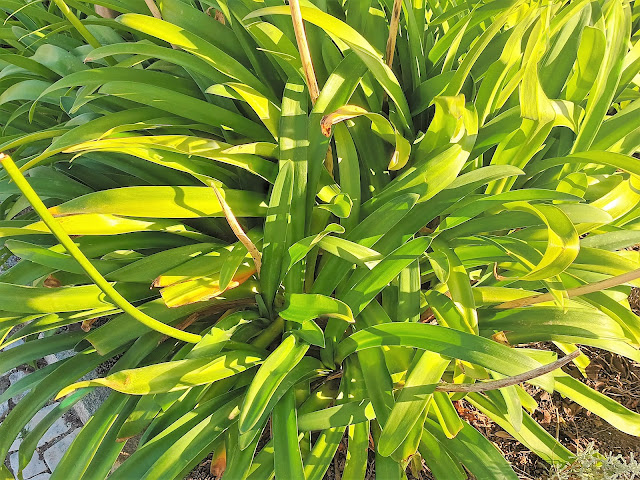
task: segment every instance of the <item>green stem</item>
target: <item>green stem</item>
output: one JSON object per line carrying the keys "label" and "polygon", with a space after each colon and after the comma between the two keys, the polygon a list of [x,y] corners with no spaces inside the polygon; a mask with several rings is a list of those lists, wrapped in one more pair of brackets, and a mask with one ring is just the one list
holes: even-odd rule
{"label": "green stem", "polygon": [[279,316],[251,343],[255,346],[260,348],[264,348],[268,347],[271,343],[277,336],[283,332],[284,324],[284,320]]}
{"label": "green stem", "polygon": [[98,40],[93,36],[85,26],[71,10],[63,0],[54,0],[55,4],[56,4],[63,14],[89,44],[94,48],[98,48],[102,46]]}
{"label": "green stem", "polygon": [[201,340],[201,336],[176,329],[161,322],[140,311],[127,300],[103,277],[72,240],[53,216],[33,189],[10,157],[0,153],[0,162],[16,185],[27,199],[52,233],[81,266],[94,283],[120,308],[136,320],[148,327],[165,335],[187,342],[196,343]]}

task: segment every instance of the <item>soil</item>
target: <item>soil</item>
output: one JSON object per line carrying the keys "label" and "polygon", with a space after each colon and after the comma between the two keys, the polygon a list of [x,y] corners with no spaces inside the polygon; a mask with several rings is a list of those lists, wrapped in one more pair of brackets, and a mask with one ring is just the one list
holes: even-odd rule
{"label": "soil", "polygon": [[[534,387],[525,386],[539,404],[533,415],[534,419],[571,451],[583,450],[592,442],[597,452],[619,454],[627,460],[633,453],[637,457],[640,450],[640,438],[622,433],[595,415],[556,393],[552,395]],[[589,347],[580,347],[592,362],[586,370],[587,378],[583,376],[573,364],[565,367],[566,371],[596,390],[614,399],[632,411],[640,413],[640,364],[603,350]],[[549,478],[549,466],[485,416],[463,400],[459,404],[467,410],[467,420],[498,447],[510,463],[521,480],[543,480]],[[346,440],[344,438],[337,455],[325,476],[325,480],[340,480],[346,453]],[[215,480],[210,471],[211,455],[188,475],[186,480]],[[640,315],[640,289],[634,288],[628,299],[635,313]],[[375,480],[374,454],[370,449],[366,480]],[[407,469],[408,480],[433,480],[425,465],[417,478]],[[536,344],[537,348],[556,349],[552,344]]]}

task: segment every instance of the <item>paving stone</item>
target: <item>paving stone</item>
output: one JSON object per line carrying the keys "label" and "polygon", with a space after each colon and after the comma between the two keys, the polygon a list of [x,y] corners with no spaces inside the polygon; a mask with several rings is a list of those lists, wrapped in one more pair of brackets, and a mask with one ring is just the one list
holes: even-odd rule
{"label": "paving stone", "polygon": [[28,424],[27,428],[30,432],[39,423],[58,403],[56,402],[51,404],[44,407],[34,415]]}
{"label": "paving stone", "polygon": [[19,434],[12,444],[9,449],[9,452],[13,452],[18,450],[21,442],[22,440],[21,434]]}
{"label": "paving stone", "polygon": [[[24,372],[19,370],[14,370],[16,371],[11,372],[9,376],[9,380],[10,384],[14,384],[28,375]],[[29,391],[25,391],[12,397],[14,403],[18,403]]]}
{"label": "paving stone", "polygon": [[7,346],[3,348],[3,351],[6,351],[21,345],[24,344],[24,340],[21,339],[17,341],[13,343],[12,343]]}
{"label": "paving stone", "polygon": [[0,404],[0,418],[4,416],[8,411],[8,402],[3,402],[5,403]]}
{"label": "paving stone", "polygon": [[0,264],[0,273],[1,273],[7,270],[13,266],[18,263],[19,258],[13,255],[8,258],[4,264]]}
{"label": "paving stone", "polygon": [[44,453],[44,459],[51,472],[54,470],[68,449],[75,437],[79,433],[80,429],[79,427],[71,432],[47,449]]}
{"label": "paving stone", "polygon": [[48,472],[46,472],[37,475],[28,479],[25,478],[25,480],[49,480],[51,476],[52,475]]}
{"label": "paving stone", "polygon": [[[56,403],[46,406],[33,416],[33,417],[27,425],[25,430],[29,431],[33,430],[38,423],[58,404]],[[22,436],[20,434],[14,441],[9,450],[10,452],[18,450],[20,444],[22,440]]]}
{"label": "paving stone", "polygon": [[62,435],[68,432],[70,428],[69,426],[63,418],[59,418],[49,429],[43,436],[38,443],[38,447],[39,447],[53,440],[57,437]]}
{"label": "paving stone", "polygon": [[[48,471],[47,466],[39,457],[38,453],[35,452],[30,462],[23,471],[23,476],[25,479],[29,479],[41,473]],[[19,466],[18,452],[14,452],[16,453],[11,454],[10,459],[11,470],[16,474]]]}
{"label": "paving stone", "polygon": [[9,376],[9,380],[11,384],[15,384],[15,383],[28,375],[24,372],[20,370],[17,370],[12,372]]}

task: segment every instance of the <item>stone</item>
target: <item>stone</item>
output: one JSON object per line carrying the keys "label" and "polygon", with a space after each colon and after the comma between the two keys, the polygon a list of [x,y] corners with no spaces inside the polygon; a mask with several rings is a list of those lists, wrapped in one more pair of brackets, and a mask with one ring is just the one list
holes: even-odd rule
{"label": "stone", "polygon": [[[23,378],[27,376],[27,373],[17,370],[12,372],[9,376],[9,380],[12,385],[14,384]],[[14,403],[18,403],[24,396],[26,396],[29,391],[26,391],[19,394],[15,395],[12,399]]]}
{"label": "stone", "polygon": [[0,263],[0,273],[2,273],[18,263],[19,259],[19,258],[13,255],[8,258],[4,264]]}
{"label": "stone", "polygon": [[44,453],[44,459],[51,472],[55,469],[79,432],[81,428],[78,428],[69,433],[47,449]]}
{"label": "stone", "polygon": [[28,375],[24,372],[20,370],[17,370],[12,372],[9,376],[9,380],[11,384],[15,384],[15,383]]}
{"label": "stone", "polygon": [[63,417],[57,419],[49,429],[38,442],[38,447],[50,442],[56,438],[68,432],[70,428]]}
{"label": "stone", "polygon": [[8,406],[8,402],[3,402],[5,403],[0,404],[0,418],[4,417],[8,412],[9,407]]}
{"label": "stone", "polygon": [[48,472],[46,472],[24,480],[49,480],[51,476],[52,475]]}
{"label": "stone", "polygon": [[6,351],[21,345],[24,344],[24,340],[21,339],[14,342],[3,348],[3,351]]}
{"label": "stone", "polygon": [[[32,431],[39,422],[58,404],[56,403],[49,405],[44,407],[34,415],[26,427],[26,431]],[[14,441],[9,450],[10,452],[13,451],[18,450],[20,444],[22,440],[22,434],[19,435]]]}
{"label": "stone", "polygon": [[[34,452],[32,459],[23,471],[23,475],[24,479],[30,479],[30,478],[47,471],[47,466],[40,458],[37,452]],[[19,465],[18,452],[14,452],[16,453],[11,454],[9,461],[10,461],[11,469],[13,473],[17,475]]]}
{"label": "stone", "polygon": [[38,423],[43,420],[46,415],[57,406],[57,402],[51,404],[44,407],[35,414],[29,422],[27,427],[29,431],[33,430]]}

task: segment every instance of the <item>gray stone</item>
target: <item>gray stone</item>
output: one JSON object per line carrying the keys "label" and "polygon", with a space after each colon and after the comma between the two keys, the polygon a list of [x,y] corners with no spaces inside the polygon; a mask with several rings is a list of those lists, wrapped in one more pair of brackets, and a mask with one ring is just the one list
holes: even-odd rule
{"label": "gray stone", "polygon": [[42,473],[34,477],[27,479],[25,480],[49,480],[51,476],[52,475],[48,472],[44,472],[46,473]]}
{"label": "gray stone", "polygon": [[3,402],[5,403],[0,404],[0,418],[4,417],[4,416],[8,411],[8,402]]}
{"label": "gray stone", "polygon": [[71,432],[47,449],[44,453],[44,459],[51,472],[54,471],[76,436],[80,432],[80,427]]}
{"label": "gray stone", "polygon": [[8,258],[4,264],[0,264],[0,273],[1,273],[7,270],[19,262],[19,258],[13,255]]}
{"label": "gray stone", "polygon": [[34,415],[27,425],[27,429],[30,431],[34,429],[37,424],[52,410],[55,408],[58,403],[57,402],[51,404],[44,407]]}
{"label": "gray stone", "polygon": [[[9,374],[9,380],[11,384],[14,384],[23,378],[27,376],[27,373],[19,370],[16,370]],[[23,397],[27,395],[28,391],[21,392],[23,393],[15,395],[12,399],[14,403],[18,403]]]}
{"label": "gray stone", "polygon": [[[37,452],[35,452],[31,460],[28,464],[23,471],[23,478],[28,479],[43,472],[47,472],[47,467],[43,461],[40,458]],[[16,452],[10,455],[10,460],[11,469],[15,475],[17,473],[19,465],[18,452]]]}
{"label": "gray stone", "polygon": [[6,351],[21,345],[24,344],[24,340],[21,339],[14,342],[3,348],[3,351]]}
{"label": "gray stone", "polygon": [[[27,431],[32,431],[39,422],[58,404],[56,403],[49,405],[44,407],[38,412],[34,415],[27,425],[26,428]],[[9,450],[9,451],[13,451],[18,450],[20,444],[22,440],[21,433],[14,441]]]}
{"label": "gray stone", "polygon": [[38,443],[38,447],[41,447],[43,445],[68,432],[70,428],[67,424],[64,418],[59,418],[49,429],[43,436]]}
{"label": "gray stone", "polygon": [[24,372],[20,370],[17,370],[12,372],[9,376],[9,380],[11,384],[15,384],[15,383],[28,375]]}
{"label": "gray stone", "polygon": [[21,442],[22,440],[22,433],[19,433],[17,438],[16,438],[12,444],[9,449],[9,452],[13,452],[18,450]]}

